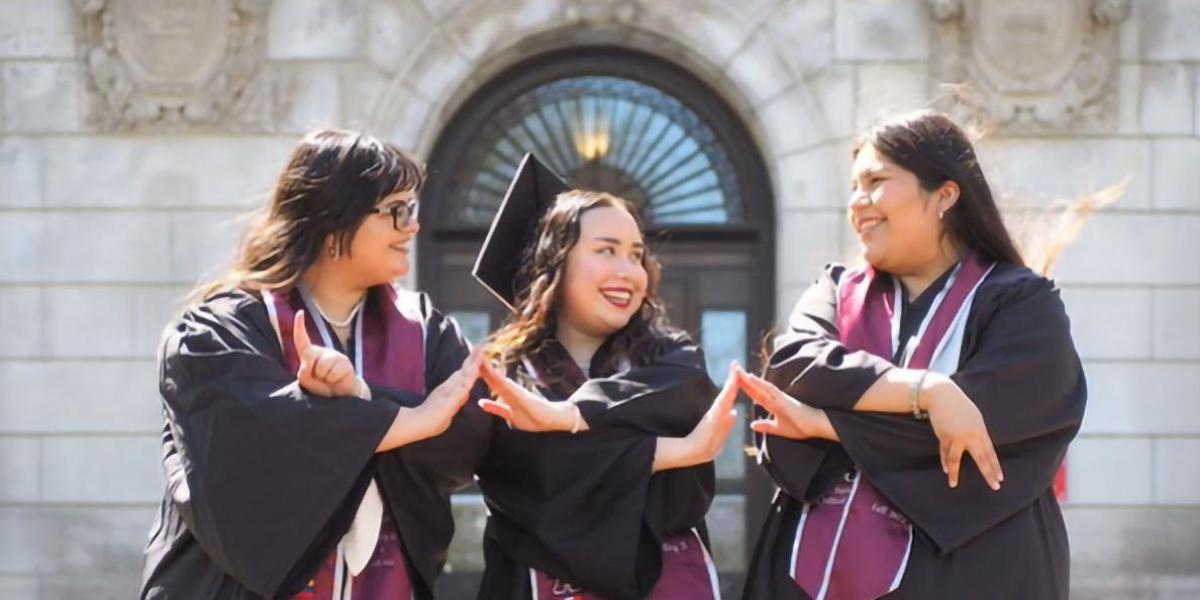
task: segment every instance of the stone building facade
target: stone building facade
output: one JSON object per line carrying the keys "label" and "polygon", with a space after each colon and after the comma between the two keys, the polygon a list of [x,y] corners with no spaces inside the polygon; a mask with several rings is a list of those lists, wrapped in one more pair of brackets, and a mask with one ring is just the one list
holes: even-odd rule
{"label": "stone building facade", "polygon": [[[0,353],[0,598],[129,598],[137,587],[141,550],[161,493],[158,434],[161,424],[154,357],[158,332],[192,285],[227,259],[240,230],[239,215],[262,200],[289,149],[305,131],[324,125],[365,129],[426,157],[495,78],[545,54],[584,48],[621,48],[662,60],[695,79],[734,116],[761,166],[767,192],[754,199],[772,230],[760,233],[776,258],[759,290],[769,290],[767,321],[782,319],[821,264],[854,251],[844,209],[852,132],[884,113],[936,105],[990,128],[980,145],[991,180],[1010,215],[1043,214],[1057,202],[1128,180],[1121,199],[1092,218],[1056,268],[1090,384],[1088,415],[1068,458],[1066,513],[1072,541],[1074,598],[1180,598],[1200,596],[1200,259],[1200,197],[1195,188],[1200,136],[1200,0],[214,0],[162,3],[139,0],[0,0]],[[461,530],[450,561],[459,574],[478,568],[479,503],[468,495],[458,501]],[[743,498],[734,490],[718,503],[735,543],[717,553],[735,575],[744,556]],[[436,273],[418,273],[411,284],[437,287]]]}

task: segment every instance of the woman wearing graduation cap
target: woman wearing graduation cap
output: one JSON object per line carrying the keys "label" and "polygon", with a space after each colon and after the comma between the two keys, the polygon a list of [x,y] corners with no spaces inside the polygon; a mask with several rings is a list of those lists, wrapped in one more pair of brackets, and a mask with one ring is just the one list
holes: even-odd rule
{"label": "woman wearing graduation cap", "polygon": [[763,410],[756,422],[762,463],[780,488],[758,542],[744,589],[747,600],[828,599],[1054,599],[1068,596],[1069,554],[1064,522],[1052,488],[1055,473],[1080,425],[1085,405],[1085,381],[1055,284],[1025,267],[1002,221],[974,151],[964,133],[945,116],[926,112],[886,121],[864,132],[855,143],[849,219],[862,244],[865,267],[828,266],[796,304],[786,331],[778,337],[764,379],[742,374],[738,383]]}
{"label": "woman wearing graduation cap", "polygon": [[701,351],[680,331],[669,326],[657,294],[659,267],[646,248],[637,214],[628,202],[608,194],[571,190],[532,156],[527,155],[497,216],[475,268],[476,276],[514,311],[511,319],[490,339],[489,354],[500,366],[485,363],[480,373],[496,397],[479,403],[500,419],[477,476],[490,512],[484,543],[486,566],[479,598],[496,599],[605,598],[611,600],[639,598],[700,600],[719,597],[715,568],[708,553],[704,519],[715,491],[712,461],[734,423],[732,385],[718,393],[707,374]]}
{"label": "woman wearing graduation cap", "polygon": [[417,196],[424,178],[421,168],[394,145],[355,132],[321,131],[306,136],[293,151],[260,220],[249,230],[230,273],[198,291],[199,300],[165,330],[160,361],[160,384],[166,420],[162,437],[166,492],[146,549],[142,599],[253,598],[430,598],[453,530],[448,494],[468,481],[492,420],[472,403],[460,412],[478,375],[478,355],[471,357],[455,323],[434,310],[426,296],[403,290],[392,283],[409,271],[409,244],[417,231]]}

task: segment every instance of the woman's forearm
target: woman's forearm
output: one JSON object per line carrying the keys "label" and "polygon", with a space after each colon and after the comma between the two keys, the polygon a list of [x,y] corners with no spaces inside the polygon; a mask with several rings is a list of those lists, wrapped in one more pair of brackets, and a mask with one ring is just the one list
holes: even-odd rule
{"label": "woman's forearm", "polygon": [[820,410],[817,438],[836,442],[840,442],[840,438],[828,417],[827,411]]}
{"label": "woman's forearm", "polygon": [[423,438],[417,430],[421,420],[415,408],[402,407],[397,413],[391,425],[380,442],[376,449],[376,453],[383,453],[403,446]]}
{"label": "woman's forearm", "polygon": [[660,436],[656,440],[656,447],[652,469],[652,473],[691,466],[697,464],[692,448],[685,437],[664,437]]}
{"label": "woman's forearm", "polygon": [[928,410],[929,402],[936,387],[955,384],[948,377],[939,373],[914,369],[893,368],[887,371],[862,395],[854,406],[854,410],[862,412],[911,413],[913,409],[911,393],[914,385],[921,384],[917,393],[918,408],[923,411]]}

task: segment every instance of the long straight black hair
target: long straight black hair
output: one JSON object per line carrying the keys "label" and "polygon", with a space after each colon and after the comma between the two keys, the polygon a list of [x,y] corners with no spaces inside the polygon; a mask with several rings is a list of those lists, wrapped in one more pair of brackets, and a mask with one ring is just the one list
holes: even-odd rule
{"label": "long straight black hair", "polygon": [[961,191],[958,200],[944,215],[945,233],[959,250],[973,250],[986,260],[1024,265],[1024,261],[1002,219],[973,147],[964,131],[945,115],[931,111],[921,111],[884,120],[872,126],[857,137],[853,149],[854,157],[865,145],[869,145],[892,162],[914,174],[926,193],[936,190],[949,181],[955,182]]}

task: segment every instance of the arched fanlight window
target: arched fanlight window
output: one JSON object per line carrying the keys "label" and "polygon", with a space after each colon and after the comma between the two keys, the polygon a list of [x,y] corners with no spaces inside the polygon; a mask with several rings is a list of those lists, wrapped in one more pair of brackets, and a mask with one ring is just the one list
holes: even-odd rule
{"label": "arched fanlight window", "polygon": [[649,226],[741,224],[745,219],[735,170],[718,136],[696,113],[674,97],[653,86],[622,77],[586,75],[549,81],[519,95],[486,121],[452,180],[450,197],[455,204],[452,219],[463,225],[485,225],[490,221],[524,152],[531,151],[576,187],[614,192],[638,205]]}

